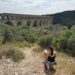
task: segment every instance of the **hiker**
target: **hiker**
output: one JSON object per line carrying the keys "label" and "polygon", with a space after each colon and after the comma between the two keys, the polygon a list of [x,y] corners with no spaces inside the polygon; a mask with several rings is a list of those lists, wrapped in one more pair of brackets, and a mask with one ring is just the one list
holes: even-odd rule
{"label": "hiker", "polygon": [[[54,47],[49,47],[48,49],[44,51],[45,64],[45,66],[49,68],[48,64],[49,65],[53,64],[51,65],[57,64],[56,63],[55,59],[56,57],[56,51],[52,48]],[[53,67],[54,66],[52,66],[52,67]]]}

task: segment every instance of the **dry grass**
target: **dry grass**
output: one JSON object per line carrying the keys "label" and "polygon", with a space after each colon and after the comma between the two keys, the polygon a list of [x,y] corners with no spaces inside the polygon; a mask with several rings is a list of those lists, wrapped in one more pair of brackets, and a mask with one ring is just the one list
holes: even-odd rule
{"label": "dry grass", "polygon": [[[75,62],[74,58],[71,57],[63,53],[59,52],[57,52],[56,62],[57,60],[56,73],[53,75],[75,75]],[[34,45],[32,49],[34,52],[39,53],[40,58],[41,58],[45,57],[43,55],[43,50],[45,49],[43,49],[39,46],[38,45]]]}
{"label": "dry grass", "polygon": [[8,45],[0,45],[0,58],[2,58],[5,54],[8,49],[10,49],[10,46]]}
{"label": "dry grass", "polygon": [[7,44],[1,45],[0,46],[0,59],[2,59],[2,57],[10,58],[14,61],[18,61],[17,62],[20,60],[25,58],[25,55],[23,51],[19,49],[22,48],[18,45],[14,44],[9,43],[11,44],[8,43]]}
{"label": "dry grass", "polygon": [[44,49],[39,46],[40,45],[35,44],[34,46],[33,44],[32,51],[33,51],[38,53],[43,51]]}
{"label": "dry grass", "polygon": [[56,58],[57,64],[57,69],[56,67],[57,70],[55,75],[75,75],[75,74],[73,74],[75,71],[75,62],[72,57],[70,57],[66,55],[63,53],[58,53],[57,56],[57,60]]}
{"label": "dry grass", "polygon": [[25,41],[23,42],[15,42],[7,43],[8,46],[21,48],[29,47],[29,48],[33,45]]}
{"label": "dry grass", "polygon": [[24,58],[25,57],[25,53],[24,55],[23,52],[19,49],[21,48],[25,48],[26,47],[31,48],[32,44],[29,43],[24,41],[25,42],[12,42],[4,44],[0,44],[0,58],[2,58],[4,56],[8,58],[11,58],[15,61],[17,61]]}
{"label": "dry grass", "polygon": [[25,53],[19,49],[17,48],[10,48],[9,50],[5,52],[5,57],[10,58],[14,61],[17,62],[18,62],[25,58]]}
{"label": "dry grass", "polygon": [[[74,58],[71,57],[66,55],[67,54],[61,53],[61,52],[57,52],[57,57],[56,57],[57,64],[55,68],[56,68],[56,71],[55,74],[52,75],[75,75],[75,61]],[[28,66],[26,67],[26,71],[27,69],[30,69],[30,71],[34,69],[30,69],[30,67],[27,67],[30,66],[33,67],[34,65],[38,65],[35,68],[37,69],[37,71],[39,71],[41,74],[40,75],[42,75],[44,72],[42,73],[43,70],[45,68],[43,66],[39,66],[39,65],[43,65],[42,60],[43,60],[43,52],[42,53],[43,49],[41,47],[35,44],[35,45],[31,45],[31,46],[34,46],[29,48],[29,50],[27,49],[23,50],[26,51],[26,53],[28,53],[28,54],[26,54],[27,56],[25,60],[27,60],[27,62],[31,63],[30,65],[28,64]],[[2,45],[0,46],[0,53],[3,53],[3,50],[6,51],[9,49],[14,46],[14,47],[22,48],[21,47],[17,45],[17,42],[16,45],[15,44],[13,45],[13,44],[6,44],[6,45]],[[26,61],[25,61],[25,63],[23,63],[23,65],[27,65],[25,64],[26,63]],[[30,52],[35,52],[36,54],[34,54]],[[37,61],[37,63],[35,63],[35,61]],[[50,74],[46,74],[46,75],[50,75]],[[26,47],[26,46],[23,46],[23,47]],[[28,58],[30,61],[28,61]],[[30,61],[32,61],[30,62]],[[33,64],[31,65],[31,64]],[[25,67],[24,68],[25,69]],[[24,49],[24,48],[23,48]],[[27,50],[27,51],[26,50]],[[32,51],[31,50],[32,50]],[[34,61],[34,62],[33,61]],[[24,71],[25,71],[25,70]],[[29,71],[28,72],[29,72]]]}

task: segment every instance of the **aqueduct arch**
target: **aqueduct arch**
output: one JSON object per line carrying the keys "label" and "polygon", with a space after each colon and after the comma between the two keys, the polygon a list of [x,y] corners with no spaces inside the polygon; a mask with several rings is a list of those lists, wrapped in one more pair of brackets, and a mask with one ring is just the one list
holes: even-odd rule
{"label": "aqueduct arch", "polygon": [[30,28],[34,27],[32,28],[37,27],[35,28],[39,27],[39,29],[42,25],[44,27],[50,24],[50,22],[51,24],[53,19],[52,16],[48,16],[34,15],[30,15],[18,14],[14,14],[2,13],[4,14],[0,14],[0,20],[6,21],[10,21],[11,22],[15,25],[20,25],[22,23],[20,22],[25,22],[25,25],[26,23],[29,27],[30,25]]}

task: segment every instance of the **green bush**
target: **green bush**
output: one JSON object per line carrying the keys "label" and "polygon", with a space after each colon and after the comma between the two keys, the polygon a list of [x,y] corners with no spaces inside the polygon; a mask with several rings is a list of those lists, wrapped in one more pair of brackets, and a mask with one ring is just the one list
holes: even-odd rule
{"label": "green bush", "polygon": [[24,40],[25,40],[31,43],[34,43],[35,41],[36,40],[34,35],[32,35],[34,34],[27,30],[21,30],[19,33],[19,34],[23,39]]}
{"label": "green bush", "polygon": [[13,26],[13,23],[10,21],[6,21],[5,24],[12,26]]}
{"label": "green bush", "polygon": [[3,39],[2,44],[6,44],[4,43],[9,42],[12,40],[12,33],[10,29],[6,28],[5,27],[3,35]]}
{"label": "green bush", "polygon": [[74,24],[71,28],[72,33],[74,33],[75,35],[75,26]]}
{"label": "green bush", "polygon": [[38,43],[41,47],[46,48],[47,48],[52,45],[52,36],[45,36],[41,38]]}
{"label": "green bush", "polygon": [[75,56],[75,35],[73,34],[69,39],[68,44],[69,54],[72,54],[70,55]]}
{"label": "green bush", "polygon": [[23,22],[19,21],[17,22],[17,26],[22,25],[22,23]]}
{"label": "green bush", "polygon": [[59,36],[58,38],[54,38],[53,41],[53,45],[58,49],[56,50],[61,50],[66,52],[68,41],[69,40],[64,37],[60,38]]}
{"label": "green bush", "polygon": [[57,38],[56,36],[53,40],[53,44],[59,49],[66,49],[67,47],[68,41],[70,37],[72,34],[70,30],[66,30],[62,32],[61,33]]}
{"label": "green bush", "polygon": [[7,50],[5,55],[7,58],[11,58],[13,61],[17,62],[23,59],[24,59],[25,55],[21,50],[14,48],[9,49],[8,52]]}
{"label": "green bush", "polygon": [[53,44],[57,49],[58,50],[59,50],[68,54],[72,56],[75,56],[75,37],[74,33],[73,33],[69,30],[65,30],[67,31],[63,31],[59,36],[54,38],[53,40]]}
{"label": "green bush", "polygon": [[0,22],[0,43],[3,42],[1,43],[12,42],[12,41],[17,42],[15,41],[22,42],[27,41],[29,43],[38,43],[41,47],[46,48],[50,46],[50,45],[54,45],[54,47],[58,48],[56,49],[72,55],[75,55],[75,49],[74,51],[75,47],[75,26],[72,26],[71,30],[70,28],[69,30],[66,26],[56,25],[51,25],[39,31],[35,31],[34,33],[34,31],[30,29],[30,27],[22,23],[22,25],[16,26],[12,26],[5,24],[3,23],[5,22]]}

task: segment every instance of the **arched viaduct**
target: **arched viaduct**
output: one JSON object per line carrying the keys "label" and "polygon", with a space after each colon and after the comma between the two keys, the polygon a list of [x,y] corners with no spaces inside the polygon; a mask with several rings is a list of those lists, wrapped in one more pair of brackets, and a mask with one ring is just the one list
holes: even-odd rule
{"label": "arched viaduct", "polygon": [[14,25],[18,25],[17,26],[23,23],[24,24],[28,25],[30,28],[37,28],[35,29],[39,28],[39,29],[47,26],[52,23],[52,19],[53,20],[51,16],[47,16],[35,15],[30,15],[18,14],[14,14],[2,13],[4,14],[0,14],[0,20],[4,21],[5,23],[10,22]]}

